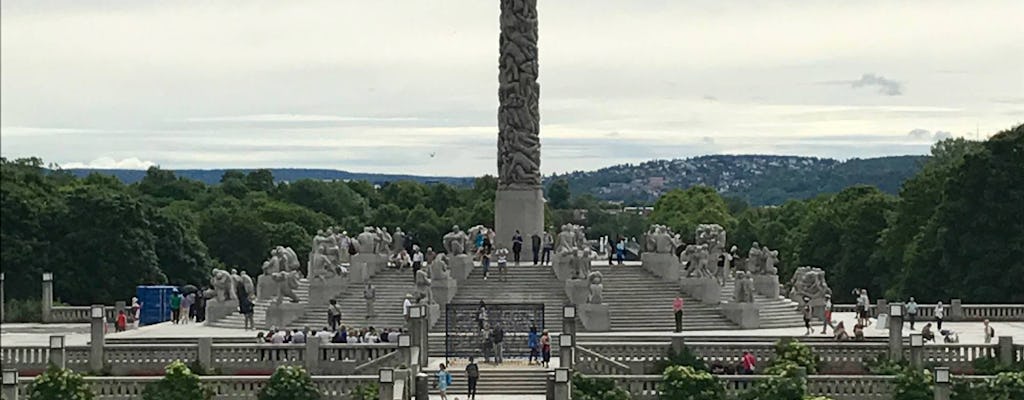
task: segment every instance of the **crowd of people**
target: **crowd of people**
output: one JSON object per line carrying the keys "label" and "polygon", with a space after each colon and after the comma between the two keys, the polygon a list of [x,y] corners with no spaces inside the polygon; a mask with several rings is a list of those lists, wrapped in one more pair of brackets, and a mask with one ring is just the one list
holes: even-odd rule
{"label": "crowd of people", "polygon": [[303,344],[312,339],[320,340],[321,344],[338,343],[350,344],[361,343],[398,343],[398,337],[405,332],[403,328],[387,328],[379,330],[373,327],[361,328],[347,328],[343,325],[334,330],[326,326],[317,331],[307,327],[303,329],[284,329],[272,328],[264,332],[257,332],[257,343],[286,344],[290,343],[297,344]]}

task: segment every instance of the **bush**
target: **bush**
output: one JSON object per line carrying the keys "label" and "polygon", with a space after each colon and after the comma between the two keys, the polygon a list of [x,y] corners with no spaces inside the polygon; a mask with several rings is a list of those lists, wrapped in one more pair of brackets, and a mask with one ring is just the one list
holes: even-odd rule
{"label": "bush", "polygon": [[1024,361],[1009,365],[1005,365],[999,362],[998,358],[988,357],[980,357],[972,360],[972,366],[975,374],[980,375],[996,375],[1005,372],[1020,372],[1024,371]]}
{"label": "bush", "polygon": [[41,307],[41,301],[34,299],[10,299],[5,302],[4,307],[4,322],[14,323],[37,322],[41,322],[42,318]]}
{"label": "bush", "polygon": [[165,367],[165,376],[159,381],[151,384],[147,386],[143,394],[143,400],[191,400],[204,399],[209,400],[213,398],[213,391],[205,387],[200,380],[199,376],[193,373],[186,364],[180,361],[176,361]]}
{"label": "bush", "polygon": [[614,381],[609,379],[589,378],[583,376],[579,374],[575,374],[572,379],[572,398],[580,400],[627,400],[631,399],[630,393],[616,386]]}
{"label": "bush", "polygon": [[91,400],[95,397],[91,389],[82,376],[67,369],[59,368],[51,364],[44,373],[37,376],[28,389],[28,400],[52,400],[56,399],[65,400]]}
{"label": "bush", "polygon": [[375,381],[370,383],[365,383],[356,385],[351,394],[352,400],[377,400],[379,397],[379,385]]}
{"label": "bush", "polygon": [[708,366],[703,360],[692,353],[689,348],[684,346],[681,351],[677,352],[673,349],[668,350],[666,359],[657,361],[654,365],[655,371],[662,374],[668,367],[675,366],[688,366],[698,371],[705,371],[710,372]]}
{"label": "bush", "polygon": [[954,385],[952,400],[1009,400],[1024,399],[1024,372],[1005,372],[983,382],[973,383],[962,381]]}
{"label": "bush", "polygon": [[887,353],[883,353],[878,355],[875,359],[869,360],[865,363],[868,370],[871,374],[880,375],[898,375],[910,367],[909,362],[905,360],[901,361],[895,361],[890,359]]}
{"label": "bush", "polygon": [[277,368],[265,387],[260,392],[258,400],[317,400],[321,398],[318,388],[314,384],[310,376],[304,368],[295,366],[281,366]]}
{"label": "bush", "polygon": [[660,399],[665,400],[717,400],[725,398],[725,387],[710,372],[697,370],[689,366],[669,366],[663,373],[662,381],[659,386]]}
{"label": "bush", "polygon": [[776,360],[772,365],[765,369],[764,374],[773,376],[756,383],[752,389],[740,395],[740,399],[745,400],[803,400],[807,391],[806,380],[797,373],[801,366],[791,360]]}
{"label": "bush", "polygon": [[784,338],[775,343],[775,357],[771,364],[790,362],[805,368],[808,375],[817,374],[819,359],[808,346],[795,340]]}
{"label": "bush", "polygon": [[907,368],[898,373],[894,382],[895,390],[893,400],[931,400],[934,398],[932,384],[932,376],[930,371],[918,371],[913,369]]}

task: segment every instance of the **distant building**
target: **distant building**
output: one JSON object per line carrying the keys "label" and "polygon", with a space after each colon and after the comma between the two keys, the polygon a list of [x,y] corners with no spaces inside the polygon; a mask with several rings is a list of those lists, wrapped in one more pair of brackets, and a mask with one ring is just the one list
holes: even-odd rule
{"label": "distant building", "polygon": [[646,217],[650,215],[653,211],[655,207],[646,206],[641,207],[624,207],[622,210],[623,213],[629,213],[638,215]]}

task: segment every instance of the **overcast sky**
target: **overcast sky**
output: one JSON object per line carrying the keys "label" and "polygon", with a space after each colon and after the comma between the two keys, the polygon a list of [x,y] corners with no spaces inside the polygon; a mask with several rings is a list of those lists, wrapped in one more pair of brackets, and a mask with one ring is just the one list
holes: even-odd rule
{"label": "overcast sky", "polygon": [[[2,86],[2,156],[38,156],[65,166],[201,168],[236,167],[316,167],[371,172],[459,175],[495,174],[499,0],[372,1],[217,1],[67,0],[63,1],[3,0],[0,27]],[[539,0],[542,169],[546,174],[643,160],[713,154],[788,154],[843,158],[925,153],[936,137],[988,135],[1024,120],[1024,1],[703,1]]]}

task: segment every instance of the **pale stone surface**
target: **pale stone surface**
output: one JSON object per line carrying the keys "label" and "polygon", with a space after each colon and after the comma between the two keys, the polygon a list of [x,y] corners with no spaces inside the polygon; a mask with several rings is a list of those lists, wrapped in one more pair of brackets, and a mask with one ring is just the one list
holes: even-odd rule
{"label": "pale stone surface", "polygon": [[233,314],[238,311],[239,303],[238,305],[238,300],[226,300],[222,301],[214,299],[211,299],[206,302],[206,319],[209,321],[216,321]]}
{"label": "pale stone surface", "polygon": [[773,298],[779,297],[780,293],[779,280],[777,275],[770,275],[754,274],[753,277],[755,290],[757,294]]}
{"label": "pale stone surface", "polygon": [[598,271],[594,271],[588,275],[589,287],[589,295],[587,299],[587,303],[592,304],[603,304],[603,277],[602,273]]}
{"label": "pale stone surface", "polygon": [[324,305],[328,304],[329,300],[334,297],[343,292],[348,285],[348,281],[347,277],[335,276],[329,279],[315,279],[309,282],[309,295],[308,302],[312,305]]}
{"label": "pale stone surface", "polygon": [[266,315],[265,328],[282,327],[286,327],[299,318],[305,313],[305,305],[296,303],[273,303],[267,308]]}
{"label": "pale stone surface", "polygon": [[465,254],[460,254],[450,258],[450,263],[449,268],[453,277],[458,280],[466,280],[470,275],[474,266],[474,262],[470,256]]}
{"label": "pale stone surface", "polygon": [[497,246],[511,248],[511,241],[516,229],[520,232],[540,232],[544,230],[544,202],[542,189],[538,188],[501,188],[497,191],[495,201],[495,228],[496,234],[495,238]]}
{"label": "pale stone surface", "polygon": [[756,329],[760,327],[759,306],[754,303],[734,303],[724,303],[721,305],[723,313],[730,321],[739,325],[741,329]]}
{"label": "pale stone surface", "polygon": [[604,304],[582,304],[578,306],[580,320],[587,331],[594,332],[605,332],[610,330],[610,323],[609,306]]}
{"label": "pale stone surface", "polygon": [[823,315],[824,310],[825,296],[833,294],[825,279],[825,272],[820,268],[805,266],[797,268],[789,284],[789,290],[788,297],[793,301],[802,304],[805,297],[810,299],[809,303],[814,309],[814,315]]}
{"label": "pale stone surface", "polygon": [[235,288],[235,282],[229,273],[223,269],[212,269],[211,285],[215,293],[216,299],[221,301],[232,300],[237,300],[237,294]]}
{"label": "pale stone surface", "polygon": [[[541,185],[539,132],[540,128],[539,87],[537,80],[539,72],[537,43],[538,37],[537,0],[501,1],[499,48],[499,64],[498,159],[499,189],[512,188],[524,188],[537,189]],[[499,234],[512,233],[503,231],[499,227]],[[500,240],[510,240],[510,236]],[[523,232],[534,231],[519,229]]]}
{"label": "pale stone surface", "polygon": [[449,278],[444,279],[433,279],[430,288],[434,301],[442,307],[448,304],[451,300],[456,295],[458,283],[455,279]]}
{"label": "pale stone surface", "polygon": [[469,248],[469,236],[463,231],[462,231],[458,225],[454,225],[451,232],[444,235],[442,239],[444,248],[446,253],[455,257],[466,254]]}
{"label": "pale stone surface", "polygon": [[707,304],[719,304],[721,300],[721,288],[716,279],[709,277],[701,278],[681,278],[680,283],[682,291],[697,299],[702,303]]}
{"label": "pale stone surface", "polygon": [[277,282],[273,280],[271,276],[265,274],[257,277],[257,287],[256,294],[258,300],[268,300],[273,298],[277,293]]}
{"label": "pale stone surface", "polygon": [[589,294],[589,282],[581,279],[567,279],[565,283],[566,296],[571,304],[585,304]]}
{"label": "pale stone surface", "polygon": [[641,254],[641,260],[643,268],[655,275],[662,278],[667,281],[676,282],[680,279],[681,271],[682,266],[678,259],[672,254],[668,253],[658,253],[646,252]]}

